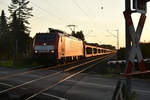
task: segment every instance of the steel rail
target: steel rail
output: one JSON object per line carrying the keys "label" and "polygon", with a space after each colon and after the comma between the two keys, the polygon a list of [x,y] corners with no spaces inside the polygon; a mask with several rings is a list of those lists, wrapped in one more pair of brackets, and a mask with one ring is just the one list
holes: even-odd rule
{"label": "steel rail", "polygon": [[[46,79],[46,78],[54,76],[59,74],[65,71],[66,72],[72,70],[74,68],[70,69],[69,67],[70,70],[65,70],[67,71],[63,70],[49,75],[47,75],[38,79],[35,79],[24,83],[13,87],[11,88],[10,88],[0,91],[0,94],[7,92],[12,90],[23,86],[31,83],[34,82],[44,79]],[[88,62],[88,63],[86,62],[87,63],[84,63],[77,65],[79,67],[85,65],[87,65],[85,64],[91,63],[91,61],[89,61]],[[97,58],[99,59],[92,60],[93,62],[99,60],[100,58]],[[101,58],[101,59],[105,58],[103,57]],[[77,68],[76,66],[75,68]],[[67,68],[67,69],[68,69],[69,68]]]}
{"label": "steel rail", "polygon": [[[61,97],[50,94],[44,93],[41,94],[45,96],[57,98],[59,100],[66,100],[66,99]],[[2,83],[0,83],[2,85],[10,87],[13,87],[13,85]]]}
{"label": "steel rail", "polygon": [[35,97],[48,90],[51,88],[55,87],[56,86],[61,83],[62,83],[67,80],[85,71],[93,67],[106,59],[108,59],[110,56],[106,57],[103,58],[105,59],[101,58],[103,59],[99,62],[93,64],[85,68],[70,75],[69,75],[63,79],[61,80],[60,80],[54,84],[53,84],[42,90],[36,93],[25,99],[25,100],[29,100],[34,98]]}
{"label": "steel rail", "polygon": [[27,74],[34,72],[40,71],[49,70],[62,67],[68,65],[75,63],[76,62],[69,62],[71,63],[67,63],[59,65],[52,66],[45,68],[33,69],[29,71],[22,72],[14,74],[3,76],[0,77],[0,79],[4,79],[13,77],[18,76],[24,75]]}
{"label": "steel rail", "polygon": [[27,74],[34,72],[41,71],[54,69],[58,68],[72,64],[78,63],[76,62],[70,62],[68,63],[63,64],[47,67],[49,68],[47,68],[33,69],[29,71],[22,72],[14,74],[4,76],[0,76],[0,79],[4,79],[13,77],[18,76],[24,75]]}

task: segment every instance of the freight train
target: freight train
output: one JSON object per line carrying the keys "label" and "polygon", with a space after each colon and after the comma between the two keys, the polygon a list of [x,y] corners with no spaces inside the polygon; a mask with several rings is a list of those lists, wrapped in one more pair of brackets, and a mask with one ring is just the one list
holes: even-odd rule
{"label": "freight train", "polygon": [[95,56],[107,54],[109,54],[113,52],[112,50],[98,47],[94,46],[88,45],[86,43],[81,40],[70,35],[65,33],[65,32],[55,29],[50,29],[50,32],[46,33],[37,33],[34,38],[33,45],[32,54],[35,59],[39,59],[43,58],[51,62],[60,62],[62,63],[66,61],[77,60],[82,59],[80,58],[85,58]]}

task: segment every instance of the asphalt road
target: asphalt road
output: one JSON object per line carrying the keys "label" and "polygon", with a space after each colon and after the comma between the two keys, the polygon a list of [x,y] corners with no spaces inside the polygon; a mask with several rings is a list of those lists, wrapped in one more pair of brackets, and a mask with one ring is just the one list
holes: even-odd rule
{"label": "asphalt road", "polygon": [[[60,84],[50,89],[39,95],[35,98],[33,100],[78,100],[111,100],[112,96],[118,80],[121,79],[118,77],[106,76],[94,74],[89,73],[94,70],[88,70],[86,72],[76,76],[68,80],[67,80]],[[46,75],[47,74],[51,74],[57,72],[57,70],[47,70],[49,71],[44,71],[36,72],[20,76],[21,77],[13,77],[5,79],[0,79],[0,91],[10,88],[34,79],[37,79]],[[132,91],[135,91],[136,93],[136,100],[150,100],[150,81],[148,80],[132,79]],[[21,72],[27,71],[29,69],[21,69],[21,70],[6,68],[1,68],[0,66],[0,77],[7,75],[16,73]],[[27,92],[28,95],[28,92],[32,92],[32,88],[33,90],[36,89],[45,88],[46,83],[48,87],[49,83],[51,80],[50,78],[48,81],[43,84],[39,84],[35,82],[32,83],[34,84],[30,84],[31,90],[26,90],[26,88],[20,88],[23,89]],[[10,94],[8,95],[12,98],[19,98],[20,96],[19,92],[18,94]],[[95,66],[96,70],[97,68],[100,70],[99,68],[107,66],[105,63],[103,63]],[[62,73],[65,74],[69,74],[67,73]]]}

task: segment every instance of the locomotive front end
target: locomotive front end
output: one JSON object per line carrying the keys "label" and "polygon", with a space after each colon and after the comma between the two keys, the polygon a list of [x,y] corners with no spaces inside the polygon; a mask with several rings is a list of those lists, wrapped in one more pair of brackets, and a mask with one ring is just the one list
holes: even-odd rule
{"label": "locomotive front end", "polygon": [[56,59],[57,51],[56,46],[57,48],[56,44],[57,46],[56,39],[56,34],[54,33],[39,33],[37,34],[36,35],[34,39],[33,48],[33,49],[32,53],[34,58],[36,59],[45,60],[54,60]]}

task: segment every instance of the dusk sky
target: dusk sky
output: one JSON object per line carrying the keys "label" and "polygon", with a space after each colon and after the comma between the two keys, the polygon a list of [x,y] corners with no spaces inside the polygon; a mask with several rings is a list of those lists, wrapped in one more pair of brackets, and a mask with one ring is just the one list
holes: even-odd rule
{"label": "dusk sky", "polygon": [[[118,29],[119,31],[120,45],[122,48],[125,44],[125,22],[123,14],[124,8],[125,3],[124,5],[125,0],[32,0],[30,3],[29,7],[33,6],[33,13],[34,17],[30,19],[31,26],[31,31],[30,35],[33,37],[37,32],[47,32],[49,27],[54,28],[55,28],[66,31],[66,32],[70,33],[70,29],[66,27],[67,25],[72,24],[77,25],[76,31],[77,30],[83,30],[84,33],[86,38],[86,41],[104,44],[111,44],[115,46],[116,46],[116,38],[112,36],[109,32],[110,32],[115,35],[118,33],[114,30]],[[143,43],[143,41],[150,42],[150,4],[148,4],[147,14],[147,18],[146,21],[141,40]],[[11,2],[11,0],[0,0],[0,12],[3,8],[5,10],[6,16],[9,16],[8,7],[8,6]],[[133,19],[134,19],[134,23],[137,24],[140,14],[134,14]]]}

